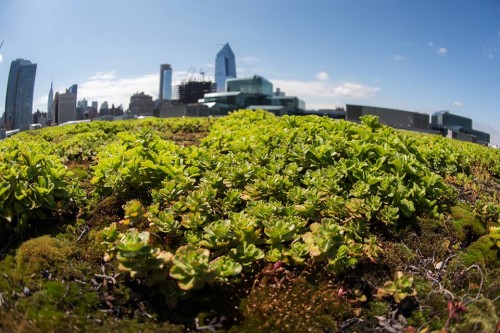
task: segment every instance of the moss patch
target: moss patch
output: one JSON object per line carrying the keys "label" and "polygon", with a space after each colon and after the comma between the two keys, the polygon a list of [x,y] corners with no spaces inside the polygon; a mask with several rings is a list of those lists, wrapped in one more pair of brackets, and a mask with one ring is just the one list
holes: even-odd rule
{"label": "moss patch", "polygon": [[456,325],[456,332],[495,332],[495,328],[500,319],[497,314],[498,312],[491,300],[482,297],[468,305],[462,317],[462,321]]}
{"label": "moss patch", "polygon": [[402,243],[386,242],[383,248],[383,253],[380,258],[381,262],[379,263],[386,265],[389,269],[391,273],[393,273],[399,270],[402,270],[404,266],[411,265],[415,263],[417,256],[412,250]]}
{"label": "moss patch", "polygon": [[480,237],[486,233],[486,230],[482,222],[478,220],[472,210],[467,208],[466,206],[452,206],[451,209],[451,215],[455,233],[462,243],[467,245]]}
{"label": "moss patch", "polygon": [[16,257],[18,269],[25,272],[26,275],[35,274],[45,270],[52,272],[56,270],[61,270],[60,266],[64,263],[73,252],[70,243],[66,240],[56,238],[49,236],[42,236],[24,242],[19,248]]}
{"label": "moss patch", "polygon": [[338,290],[332,287],[315,287],[304,278],[300,277],[289,283],[277,285],[267,285],[259,287],[253,290],[247,299],[243,301],[240,307],[243,313],[244,319],[242,325],[236,328],[235,332],[314,332],[337,331],[342,320],[350,317],[353,313],[351,306],[343,299],[337,296]]}
{"label": "moss patch", "polygon": [[475,242],[470,245],[465,253],[462,258],[466,266],[469,266],[473,264],[477,264],[481,266],[489,268],[493,268],[500,267],[500,253],[488,235],[484,235]]}

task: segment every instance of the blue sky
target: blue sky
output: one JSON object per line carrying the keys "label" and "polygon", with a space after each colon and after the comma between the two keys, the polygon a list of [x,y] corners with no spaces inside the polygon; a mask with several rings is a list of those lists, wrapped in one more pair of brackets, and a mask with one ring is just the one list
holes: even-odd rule
{"label": "blue sky", "polygon": [[174,71],[174,84],[186,78],[189,70],[198,75],[201,70],[213,78],[215,55],[225,42],[229,42],[236,56],[238,76],[263,75],[288,94],[304,99],[308,108],[330,108],[351,103],[402,109],[431,114],[437,110],[447,110],[473,119],[474,127],[492,133],[492,143],[500,144],[500,1],[496,0],[324,0],[299,1],[295,0],[212,0],[208,1],[180,0],[117,1],[103,0],[0,0],[0,40],[6,40],[0,52],[0,115],[4,110],[5,93],[10,62],[19,57],[38,63],[35,91],[35,109],[47,110],[47,97],[52,77],[57,92],[75,83],[79,84],[79,98],[128,106],[130,94],[143,90],[157,98],[159,87],[159,67],[161,63],[170,63]]}

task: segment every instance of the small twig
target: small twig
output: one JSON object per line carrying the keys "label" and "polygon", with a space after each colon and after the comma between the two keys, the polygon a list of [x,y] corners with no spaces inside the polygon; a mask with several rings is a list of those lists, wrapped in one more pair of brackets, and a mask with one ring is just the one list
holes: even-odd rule
{"label": "small twig", "polygon": [[361,322],[364,320],[361,318],[351,318],[346,320],[341,323],[340,330],[341,332],[346,329],[350,326],[359,322]]}
{"label": "small twig", "polygon": [[149,319],[152,319],[153,317],[145,311],[142,309],[141,308],[142,313],[146,315]]}
{"label": "small twig", "polygon": [[94,277],[103,279],[104,280],[108,280],[112,282],[114,284],[116,284],[116,280],[115,277],[107,275],[101,274],[94,274]]}
{"label": "small twig", "polygon": [[473,264],[464,271],[467,272],[472,269],[474,268],[477,269],[480,274],[481,278],[480,285],[477,293],[475,297],[469,301],[465,302],[464,305],[466,306],[474,302],[479,299],[481,294],[484,281],[484,277],[483,273],[481,269],[477,264]]}
{"label": "small twig", "polygon": [[4,307],[3,306],[7,307],[8,305],[8,304],[5,300],[2,293],[0,291],[0,308]]}
{"label": "small twig", "polygon": [[390,323],[386,317],[382,316],[376,316],[375,319],[376,317],[379,321],[378,325],[383,328],[386,332],[391,333],[398,333],[399,331],[391,326]]}
{"label": "small twig", "polygon": [[56,302],[56,305],[60,304],[68,294],[69,292],[70,286],[68,283],[68,285],[65,292],[61,298]]}
{"label": "small twig", "polygon": [[87,283],[87,282],[80,280],[76,279],[72,280],[76,283],[80,284],[81,285],[86,285]]}
{"label": "small twig", "polygon": [[223,328],[223,326],[222,322],[226,319],[225,317],[221,317],[219,322],[217,318],[212,319],[212,321],[207,325],[201,326],[200,327],[198,318],[195,318],[195,329],[200,331],[203,330],[207,330],[211,332],[216,333],[217,332],[217,328]]}
{"label": "small twig", "polygon": [[89,231],[89,229],[86,225],[83,230],[79,236],[76,240],[77,243],[81,238],[82,238],[85,233]]}
{"label": "small twig", "polygon": [[443,261],[443,268],[446,267],[449,261],[450,260],[455,257],[457,256],[457,254],[453,254],[449,256]]}

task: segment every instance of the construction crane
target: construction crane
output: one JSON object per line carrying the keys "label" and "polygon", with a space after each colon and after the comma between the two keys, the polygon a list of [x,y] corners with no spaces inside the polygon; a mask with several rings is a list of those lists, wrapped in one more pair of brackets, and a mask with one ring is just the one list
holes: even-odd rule
{"label": "construction crane", "polygon": [[187,82],[187,80],[192,69],[192,66],[190,66],[183,81],[181,82]]}

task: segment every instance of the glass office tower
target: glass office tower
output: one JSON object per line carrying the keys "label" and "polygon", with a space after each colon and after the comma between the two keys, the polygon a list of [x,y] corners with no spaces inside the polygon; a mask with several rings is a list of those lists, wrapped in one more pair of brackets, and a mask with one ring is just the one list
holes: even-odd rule
{"label": "glass office tower", "polygon": [[261,95],[272,96],[273,92],[273,84],[269,81],[261,76],[255,75],[256,76],[245,78],[239,78],[229,79],[226,81],[227,87],[227,92],[231,92],[238,91],[248,94],[257,94]]}
{"label": "glass office tower", "polygon": [[172,69],[170,65],[171,64],[162,64],[160,67],[160,86],[159,99],[160,101],[167,100],[171,100],[172,98]]}
{"label": "glass office tower", "polygon": [[5,109],[5,129],[10,130],[29,127],[32,122],[33,117],[32,114],[34,87],[37,67],[37,65],[27,60],[21,59],[15,59],[11,64],[7,87]]}
{"label": "glass office tower", "polygon": [[222,49],[217,53],[215,65],[215,79],[217,87],[217,92],[223,92],[227,90],[225,86],[227,78],[236,78],[236,71],[235,56],[228,43],[226,43]]}

